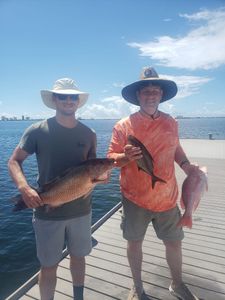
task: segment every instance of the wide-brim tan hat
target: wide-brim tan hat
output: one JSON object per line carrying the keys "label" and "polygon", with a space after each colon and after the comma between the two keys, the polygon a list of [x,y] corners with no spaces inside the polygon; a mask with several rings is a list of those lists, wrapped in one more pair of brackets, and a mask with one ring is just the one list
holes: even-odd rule
{"label": "wide-brim tan hat", "polygon": [[122,89],[122,95],[125,100],[135,105],[136,105],[140,106],[139,102],[137,98],[137,92],[144,83],[148,82],[154,85],[160,86],[163,91],[162,99],[161,99],[160,103],[168,100],[174,97],[177,93],[177,86],[175,82],[167,79],[160,78],[154,68],[150,67],[144,67],[142,71],[140,78],[140,80],[128,85]]}
{"label": "wide-brim tan hat", "polygon": [[73,95],[79,95],[79,101],[78,108],[82,107],[87,101],[88,99],[89,94],[85,92],[80,91],[73,80],[69,78],[61,78],[63,79],[58,79],[55,83],[52,90],[41,90],[41,96],[44,103],[47,107],[54,109],[56,109],[55,103],[52,96],[54,92],[54,94]]}

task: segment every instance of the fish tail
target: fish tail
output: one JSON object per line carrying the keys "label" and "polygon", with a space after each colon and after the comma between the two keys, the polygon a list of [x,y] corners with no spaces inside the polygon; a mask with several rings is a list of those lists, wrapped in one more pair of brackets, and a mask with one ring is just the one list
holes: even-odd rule
{"label": "fish tail", "polygon": [[16,196],[11,199],[15,204],[13,210],[14,212],[26,209],[27,207],[27,206],[23,200],[21,195],[20,194]]}
{"label": "fish tail", "polygon": [[152,176],[152,189],[154,189],[156,182],[160,182],[165,183],[167,182],[162,179],[156,176]]}
{"label": "fish tail", "polygon": [[187,227],[191,229],[192,227],[192,216],[187,216],[183,215],[177,224],[177,227]]}

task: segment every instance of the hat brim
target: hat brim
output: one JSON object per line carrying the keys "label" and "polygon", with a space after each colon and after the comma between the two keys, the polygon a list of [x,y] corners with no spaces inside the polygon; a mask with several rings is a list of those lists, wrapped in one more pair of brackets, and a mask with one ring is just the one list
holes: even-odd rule
{"label": "hat brim", "polygon": [[153,79],[146,79],[140,80],[129,85],[128,85],[122,89],[122,95],[125,100],[135,105],[136,105],[140,106],[139,102],[137,98],[137,93],[136,93],[139,88],[143,83],[148,82],[154,85],[160,86],[163,91],[163,95],[161,100],[160,103],[161,103],[170,99],[174,97],[177,93],[177,86],[175,82],[170,80],[155,78]]}
{"label": "hat brim", "polygon": [[72,90],[67,89],[67,90],[58,91],[54,90],[41,90],[41,96],[44,104],[48,107],[52,109],[56,109],[55,103],[53,100],[52,94],[54,93],[55,94],[74,95],[79,95],[79,101],[78,108],[82,107],[87,101],[88,99],[89,94],[78,90],[70,89]]}

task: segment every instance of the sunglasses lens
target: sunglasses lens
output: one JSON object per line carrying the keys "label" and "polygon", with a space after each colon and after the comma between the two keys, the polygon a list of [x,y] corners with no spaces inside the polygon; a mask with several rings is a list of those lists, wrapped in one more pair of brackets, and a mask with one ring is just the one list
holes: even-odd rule
{"label": "sunglasses lens", "polygon": [[62,95],[58,94],[57,97],[58,99],[62,101],[66,100],[67,96],[68,95]]}
{"label": "sunglasses lens", "polygon": [[78,100],[79,96],[80,95],[70,95],[71,100],[75,101]]}
{"label": "sunglasses lens", "polygon": [[79,99],[79,95],[78,94],[74,95],[70,95],[60,94],[55,94],[58,99],[58,100],[63,101],[67,100],[68,96],[72,101],[77,101]]}

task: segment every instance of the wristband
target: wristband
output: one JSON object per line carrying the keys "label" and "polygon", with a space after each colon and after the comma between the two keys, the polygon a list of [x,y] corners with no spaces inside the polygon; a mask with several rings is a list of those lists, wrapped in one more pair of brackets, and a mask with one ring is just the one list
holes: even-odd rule
{"label": "wristband", "polygon": [[181,168],[182,168],[184,164],[189,163],[190,164],[189,160],[186,159],[184,160],[179,164]]}

